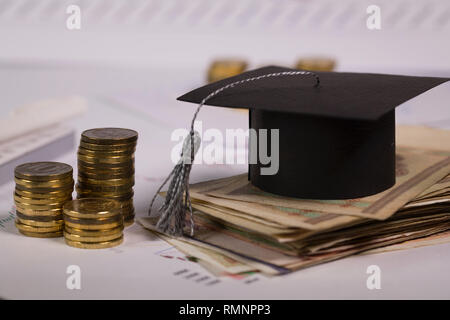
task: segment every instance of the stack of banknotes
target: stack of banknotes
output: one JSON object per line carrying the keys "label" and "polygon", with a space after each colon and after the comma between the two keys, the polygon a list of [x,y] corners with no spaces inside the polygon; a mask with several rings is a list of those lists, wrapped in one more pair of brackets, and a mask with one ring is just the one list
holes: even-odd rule
{"label": "stack of banknotes", "polygon": [[[267,193],[250,184],[245,174],[190,185],[190,194],[194,211],[195,235],[189,236],[190,224],[186,225],[186,236],[176,238],[161,234],[160,236],[186,254],[195,258],[210,271],[216,274],[236,274],[252,272],[261,272],[273,275],[282,274],[356,254],[395,250],[450,241],[450,131],[431,129],[423,127],[399,127],[397,141],[396,184],[386,191],[364,198],[341,200],[313,200],[284,197]],[[157,217],[141,218],[140,223],[153,232]]]}

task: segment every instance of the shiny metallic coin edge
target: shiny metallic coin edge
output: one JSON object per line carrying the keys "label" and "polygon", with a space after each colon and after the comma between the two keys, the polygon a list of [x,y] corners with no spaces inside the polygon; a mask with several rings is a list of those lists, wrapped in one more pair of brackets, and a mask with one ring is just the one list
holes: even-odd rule
{"label": "shiny metallic coin edge", "polygon": [[114,247],[119,245],[123,242],[124,238],[122,235],[122,237],[116,240],[106,242],[94,243],[86,243],[74,241],[69,240],[65,238],[65,241],[67,245],[78,248],[85,249],[102,249]]}
{"label": "shiny metallic coin edge", "polygon": [[100,236],[82,236],[74,234],[72,234],[66,231],[64,231],[64,237],[69,240],[79,242],[95,243],[111,241],[119,238],[123,236],[123,232],[120,232],[115,234]]}
{"label": "shiny metallic coin edge", "polygon": [[92,230],[80,229],[71,227],[66,224],[65,226],[64,224],[64,230],[70,233],[75,235],[92,237],[97,236],[104,236],[121,232],[125,229],[123,225],[118,227],[108,229]]}
{"label": "shiny metallic coin edge", "polygon": [[30,237],[39,238],[52,238],[63,237],[63,231],[52,232],[46,233],[32,232],[21,230],[19,228],[19,232],[23,235]]}
{"label": "shiny metallic coin edge", "polygon": [[22,230],[27,232],[40,233],[50,233],[54,232],[61,231],[63,230],[63,226],[62,224],[57,226],[51,227],[39,227],[26,225],[22,223],[16,219],[15,221],[15,225],[17,229]]}

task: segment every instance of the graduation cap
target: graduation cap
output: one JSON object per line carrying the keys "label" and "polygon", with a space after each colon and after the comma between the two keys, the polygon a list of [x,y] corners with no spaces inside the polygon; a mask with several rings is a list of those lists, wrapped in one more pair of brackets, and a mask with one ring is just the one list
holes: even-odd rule
{"label": "graduation cap", "polygon": [[[265,191],[279,195],[315,199],[341,199],[362,197],[380,192],[392,186],[395,182],[395,108],[406,101],[448,80],[444,78],[419,77],[379,74],[324,72],[316,72],[321,84],[317,86],[314,78],[309,75],[286,77],[268,77],[230,88],[216,95],[207,101],[206,105],[249,109],[249,127],[255,129],[279,129],[279,171],[274,175],[260,175],[260,169],[266,165],[259,163],[249,165],[249,178],[254,185]],[[270,66],[254,70],[204,86],[179,97],[178,100],[199,103],[211,93],[231,83],[268,74],[287,72],[294,72],[294,69]]]}
{"label": "graduation cap", "polygon": [[[313,199],[343,199],[363,197],[380,192],[394,185],[395,181],[395,108],[406,101],[448,80],[444,78],[418,77],[379,74],[300,71],[281,67],[269,66],[247,72],[203,86],[181,96],[178,100],[196,103],[201,107],[205,105],[249,109],[249,128],[256,129],[279,130],[279,167],[277,173],[272,175],[261,175],[261,168],[268,166],[258,161],[249,164],[249,179],[252,184],[267,192],[284,196]],[[181,177],[173,178],[165,203],[161,209],[167,215],[158,221],[160,230],[171,233],[179,233],[180,227],[173,227],[170,216],[180,216],[180,212],[173,214],[173,208],[189,208],[188,181],[190,166],[183,169],[177,167],[170,173]],[[191,124],[191,147],[188,153],[194,154],[192,147],[194,143],[193,120]],[[271,150],[269,138],[267,150]],[[185,195],[184,199],[179,197],[180,193]]]}

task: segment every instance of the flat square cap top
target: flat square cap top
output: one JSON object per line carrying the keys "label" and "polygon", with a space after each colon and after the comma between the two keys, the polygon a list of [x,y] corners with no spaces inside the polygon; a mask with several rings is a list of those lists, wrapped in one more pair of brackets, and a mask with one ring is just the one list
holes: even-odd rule
{"label": "flat square cap top", "polygon": [[[313,75],[307,74],[283,75],[275,77],[269,77],[243,83],[224,90],[204,103],[213,106],[243,108],[281,112],[360,120],[376,120],[399,105],[432,88],[449,80],[448,78],[421,77],[379,74],[326,72],[315,72],[320,80],[320,85],[316,87],[316,79]],[[179,97],[178,100],[199,103],[211,93],[224,86],[234,82],[267,74],[283,72],[294,72],[298,70],[274,66],[268,66],[243,73],[239,75],[215,82],[196,89]]]}

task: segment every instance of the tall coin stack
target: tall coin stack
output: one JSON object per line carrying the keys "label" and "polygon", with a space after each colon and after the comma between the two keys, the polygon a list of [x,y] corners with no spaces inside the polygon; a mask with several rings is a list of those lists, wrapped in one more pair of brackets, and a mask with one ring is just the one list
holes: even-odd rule
{"label": "tall coin stack", "polygon": [[81,136],[80,145],[78,151],[78,182],[76,186],[77,198],[96,197],[110,199],[119,201],[122,207],[122,211],[125,226],[131,225],[134,221],[135,212],[133,202],[134,170],[134,153],[136,148],[138,133],[134,130],[118,128],[99,128],[84,131]]}
{"label": "tall coin stack", "polygon": [[63,222],[62,207],[65,202],[72,200],[72,195],[74,183],[73,178],[73,170],[71,166],[63,163],[55,162],[34,162],[22,164],[16,167],[14,172],[16,185],[14,194],[14,198],[16,207],[16,226],[19,231],[26,236],[43,238],[58,237],[63,236]]}
{"label": "tall coin stack", "polygon": [[123,243],[123,217],[121,211],[121,206],[118,201],[101,198],[83,198],[66,202],[63,207],[63,213],[65,226],[64,233],[65,240],[68,245],[79,248],[90,249],[96,249],[113,247]]}

